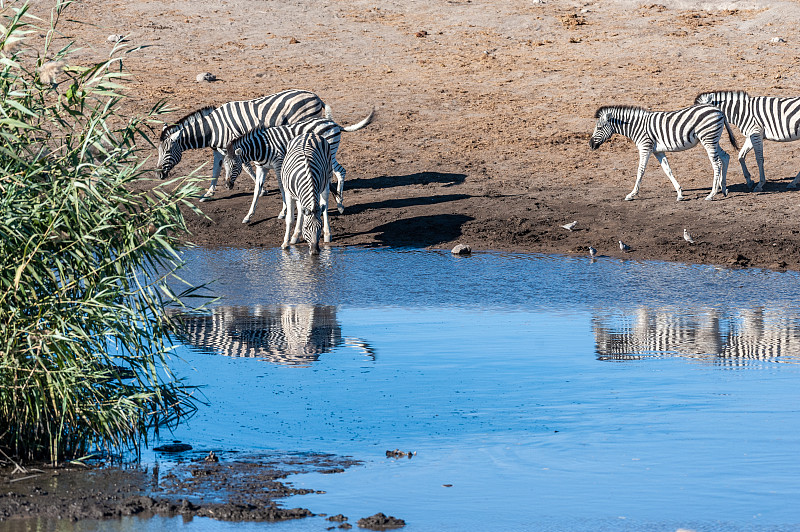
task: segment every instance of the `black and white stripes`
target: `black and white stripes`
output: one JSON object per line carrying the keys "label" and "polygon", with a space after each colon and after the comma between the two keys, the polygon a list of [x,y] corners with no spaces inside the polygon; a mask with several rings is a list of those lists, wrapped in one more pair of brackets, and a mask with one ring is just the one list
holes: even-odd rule
{"label": "black and white stripes", "polygon": [[158,165],[161,179],[166,178],[173,167],[179,163],[184,150],[210,147],[215,149],[211,185],[203,198],[208,198],[214,194],[225,148],[231,141],[258,126],[276,126],[293,123],[320,116],[325,105],[317,95],[308,91],[291,89],[253,100],[229,102],[217,108],[205,107],[186,116],[173,125],[165,126],[160,136]]}
{"label": "black and white stripes", "polygon": [[[758,192],[762,190],[766,180],[763,162],[763,140],[786,142],[800,139],[800,97],[774,97],[752,96],[743,91],[717,91],[702,93],[696,97],[696,103],[713,105],[721,109],[729,122],[737,126],[746,138],[745,142],[738,156],[748,186],[753,189],[751,175],[746,166],[745,159],[750,150],[754,150],[759,172],[759,182],[754,191]],[[795,189],[800,181],[800,172],[787,187]]]}
{"label": "black and white stripes", "polygon": [[625,199],[630,201],[637,195],[650,155],[654,154],[676,190],[678,201],[683,199],[682,189],[672,173],[664,153],[686,150],[700,143],[707,151],[714,173],[711,192],[705,199],[710,199],[720,190],[727,195],[726,176],[729,158],[728,154],[721,149],[719,143],[723,130],[727,129],[732,144],[736,147],[735,140],[723,113],[717,108],[711,105],[697,105],[676,111],[668,112],[652,112],[639,107],[623,106],[607,106],[599,108],[595,115],[597,122],[589,144],[592,149],[596,149],[616,133],[626,136],[635,142],[639,152],[639,163],[635,185]]}
{"label": "black and white stripes", "polygon": [[[302,234],[312,254],[320,252],[318,244],[324,221],[324,242],[330,242],[331,238],[327,207],[327,202],[332,171],[331,156],[331,148],[325,139],[313,133],[308,132],[300,135],[291,140],[287,148],[283,166],[280,175],[286,208],[286,230],[282,248],[297,243],[302,227]],[[297,208],[297,223],[290,241],[289,236],[292,221],[293,203]]]}
{"label": "black and white stripes", "polygon": [[[338,204],[342,205],[341,193],[346,170],[335,160],[342,132],[351,132],[361,129],[370,123],[373,115],[372,111],[362,122],[344,128],[331,119],[313,119],[298,123],[274,127],[266,127],[260,126],[232,141],[228,146],[224,163],[227,175],[226,185],[231,189],[240,174],[243,164],[253,161],[256,165],[256,184],[251,208],[242,223],[249,223],[254,213],[258,201],[259,191],[264,182],[266,171],[271,168],[277,172],[279,188],[281,184],[281,168],[288,144],[294,137],[307,133],[312,133],[325,139],[330,147],[332,169],[339,179],[337,190],[333,193]],[[285,214],[285,203],[279,217]]]}

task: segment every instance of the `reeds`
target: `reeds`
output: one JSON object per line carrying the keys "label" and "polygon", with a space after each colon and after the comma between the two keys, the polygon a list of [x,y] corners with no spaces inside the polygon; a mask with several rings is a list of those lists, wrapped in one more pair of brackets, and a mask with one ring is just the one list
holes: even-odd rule
{"label": "reeds", "polygon": [[145,125],[164,110],[161,103],[142,116],[126,117],[119,112],[123,72],[119,56],[87,67],[70,63],[70,45],[50,53],[55,25],[68,2],[58,1],[47,29],[34,26],[41,20],[29,17],[26,6],[2,12],[0,52],[0,452],[17,458],[62,461],[98,448],[115,452],[138,447],[152,431],[178,421],[195,409],[190,389],[174,378],[167,365],[173,323],[165,317],[164,307],[192,293],[175,294],[166,282],[181,265],[177,249],[187,230],[179,206],[199,191],[191,182],[176,180],[166,182],[146,193],[136,192],[130,183],[143,177],[142,146],[151,151]]}

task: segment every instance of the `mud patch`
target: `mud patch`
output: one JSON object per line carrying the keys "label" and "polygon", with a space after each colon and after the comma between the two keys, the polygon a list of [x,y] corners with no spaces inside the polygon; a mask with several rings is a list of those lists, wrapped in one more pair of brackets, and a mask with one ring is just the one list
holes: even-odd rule
{"label": "mud patch", "polygon": [[238,456],[234,453],[217,453],[220,461],[205,461],[206,453],[198,453],[169,463],[143,467],[45,467],[29,468],[27,473],[14,472],[11,468],[0,469],[0,520],[35,518],[67,519],[74,521],[85,519],[110,519],[128,516],[161,516],[209,517],[214,519],[234,521],[278,521],[315,516],[306,508],[282,508],[277,501],[288,496],[319,492],[309,489],[297,489],[283,481],[288,475],[313,472],[328,473],[341,472],[359,462],[350,458],[316,453]]}

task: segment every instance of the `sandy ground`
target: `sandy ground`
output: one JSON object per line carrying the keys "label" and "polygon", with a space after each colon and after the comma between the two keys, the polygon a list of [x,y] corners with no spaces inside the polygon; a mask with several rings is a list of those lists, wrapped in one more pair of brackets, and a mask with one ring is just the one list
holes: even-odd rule
{"label": "sandy ground", "polygon": [[[700,146],[668,157],[688,201],[677,202],[671,185],[653,157],[636,201],[622,200],[632,188],[638,156],[633,143],[619,136],[593,153],[587,145],[597,107],[607,104],[633,104],[656,110],[678,109],[691,104],[698,91],[741,88],[753,94],[800,95],[797,48],[800,7],[794,2],[585,2],[565,0],[453,0],[399,1],[333,0],[324,3],[305,0],[137,1],[85,0],[69,8],[69,18],[91,24],[63,23],[64,36],[90,44],[83,57],[107,55],[109,33],[126,34],[127,44],[147,46],[126,56],[133,107],[145,108],[166,97],[175,108],[174,119],[204,105],[256,97],[288,88],[304,88],[320,94],[341,124],[353,124],[375,107],[376,121],[366,129],[343,136],[338,159],[349,170],[345,190],[346,213],[332,218],[334,245],[449,246],[465,242],[475,249],[584,254],[590,244],[607,256],[619,256],[618,239],[634,248],[626,257],[800,270],[800,228],[795,215],[799,192],[785,190],[800,168],[796,143],[766,143],[765,156],[768,182],[763,193],[749,193],[733,150],[726,138],[722,147],[732,155],[728,197],[705,202],[713,174],[707,156]],[[252,183],[243,177],[233,191],[222,190],[202,207],[210,219],[190,217],[194,241],[203,245],[276,246],[282,240],[283,222],[275,218],[280,206],[274,175],[250,225],[241,224],[252,197]],[[211,158],[209,149],[187,152],[177,170],[186,173]],[[197,83],[196,74],[207,71],[216,75],[219,81]],[[681,235],[687,227],[697,242],[687,245]],[[576,231],[569,232],[559,226],[577,220]],[[751,171],[758,175],[753,154],[749,156]]]}

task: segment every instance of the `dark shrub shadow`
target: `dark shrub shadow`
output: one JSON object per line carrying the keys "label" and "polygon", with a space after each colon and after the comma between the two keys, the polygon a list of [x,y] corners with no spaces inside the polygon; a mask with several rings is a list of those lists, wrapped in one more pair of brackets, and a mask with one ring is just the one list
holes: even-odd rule
{"label": "dark shrub shadow", "polygon": [[357,188],[362,189],[382,189],[410,185],[426,185],[432,183],[443,184],[444,187],[463,183],[467,175],[456,173],[420,172],[411,174],[399,176],[382,176],[369,179],[358,178],[358,179],[345,179],[345,190]]}
{"label": "dark shrub shadow", "polygon": [[376,240],[388,246],[399,247],[426,247],[440,244],[454,240],[461,236],[463,224],[475,219],[469,216],[460,214],[441,214],[439,215],[421,216],[397,220],[375,227],[372,232],[378,233]]}

